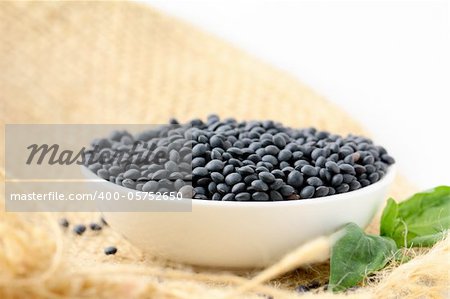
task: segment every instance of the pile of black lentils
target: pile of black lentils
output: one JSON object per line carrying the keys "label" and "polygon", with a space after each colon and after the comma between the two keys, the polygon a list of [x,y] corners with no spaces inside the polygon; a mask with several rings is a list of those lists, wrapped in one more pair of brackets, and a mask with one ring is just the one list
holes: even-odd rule
{"label": "pile of black lentils", "polygon": [[376,145],[366,137],[349,135],[345,137],[314,129],[293,129],[273,121],[237,121],[233,119],[220,120],[217,115],[210,115],[205,122],[199,119],[195,119],[183,124],[174,119],[170,120],[170,125],[150,130],[134,136],[125,131],[116,131],[108,138],[98,139],[91,145],[102,151],[126,150],[139,143],[136,152],[151,154],[152,162],[141,157],[125,161],[102,163],[87,160],[87,166],[102,178],[129,188],[147,192],[179,191],[187,197],[204,200],[239,201],[277,201],[316,198],[356,190],[377,182],[385,175],[389,166],[395,162],[382,146]]}

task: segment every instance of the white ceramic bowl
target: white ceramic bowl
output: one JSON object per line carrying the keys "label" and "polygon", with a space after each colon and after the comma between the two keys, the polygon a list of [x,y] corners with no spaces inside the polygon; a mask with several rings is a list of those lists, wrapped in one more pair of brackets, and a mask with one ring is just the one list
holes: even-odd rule
{"label": "white ceramic bowl", "polygon": [[[321,235],[330,234],[345,224],[352,221],[362,227],[366,227],[385,200],[389,187],[395,177],[395,167],[391,166],[385,176],[376,183],[352,192],[313,199],[270,202],[229,202],[201,200],[192,200],[192,212],[102,212],[109,225],[124,236],[131,242],[145,251],[161,257],[180,262],[197,265],[230,268],[246,268],[267,266],[280,258],[286,253],[305,242]],[[101,186],[107,191],[118,191],[126,194],[132,190],[106,181]],[[90,179],[99,177],[86,169],[82,172]]]}

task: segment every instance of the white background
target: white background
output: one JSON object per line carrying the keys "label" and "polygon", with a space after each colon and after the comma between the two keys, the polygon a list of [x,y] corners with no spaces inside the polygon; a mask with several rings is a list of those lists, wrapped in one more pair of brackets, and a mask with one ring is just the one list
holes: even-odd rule
{"label": "white background", "polygon": [[328,98],[340,105],[368,128],[378,143],[385,145],[397,160],[400,170],[419,186],[425,188],[441,184],[450,184],[450,97],[450,32],[449,3],[445,1],[375,1],[226,1],[146,0],[149,4],[172,15],[179,16],[203,29],[219,36],[272,64],[290,72]]}

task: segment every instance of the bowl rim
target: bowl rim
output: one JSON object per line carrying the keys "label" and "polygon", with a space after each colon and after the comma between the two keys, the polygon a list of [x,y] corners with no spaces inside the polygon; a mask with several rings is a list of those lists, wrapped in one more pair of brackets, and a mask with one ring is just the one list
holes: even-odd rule
{"label": "bowl rim", "polygon": [[[276,201],[216,201],[212,200],[186,199],[191,201],[193,206],[228,206],[233,207],[238,206],[242,207],[255,206],[261,207],[268,206],[280,206],[303,205],[327,203],[335,201],[340,201],[351,198],[363,196],[369,194],[374,191],[390,185],[393,181],[395,177],[397,168],[396,164],[393,164],[388,167],[386,174],[378,181],[365,187],[353,191],[316,198],[290,200]],[[98,177],[97,181],[112,184],[109,186],[116,188],[121,189],[125,192],[144,192],[133,189],[130,189],[116,184],[99,177],[84,165],[81,165],[82,171],[85,177]]]}

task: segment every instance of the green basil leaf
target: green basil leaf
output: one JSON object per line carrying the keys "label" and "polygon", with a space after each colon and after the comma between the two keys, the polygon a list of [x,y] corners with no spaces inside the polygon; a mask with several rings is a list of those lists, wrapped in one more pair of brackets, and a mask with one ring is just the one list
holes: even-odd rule
{"label": "green basil leaf", "polygon": [[407,247],[414,246],[431,246],[443,237],[446,230],[450,229],[450,186],[441,186],[430,190],[418,193],[403,202],[397,203],[392,199],[389,199],[381,217],[380,235],[394,239],[398,246],[403,246]]}
{"label": "green basil leaf", "polygon": [[392,239],[374,235],[366,235],[363,230],[354,223],[349,223],[337,234],[343,234],[335,243],[332,248],[331,254],[329,286],[332,291],[341,291],[354,286],[360,282],[369,274],[381,269],[394,257],[398,247]]}
{"label": "green basil leaf", "polygon": [[436,243],[444,239],[447,234],[448,234],[448,230],[445,230],[440,232],[423,236],[413,238],[410,242],[411,242],[412,246],[423,247],[430,247],[434,245]]}
{"label": "green basil leaf", "polygon": [[398,213],[398,204],[391,198],[389,198],[387,202],[386,206],[383,211],[380,222],[381,224],[380,231],[380,235],[385,236],[390,236],[394,234],[395,229],[400,221],[397,217]]}

